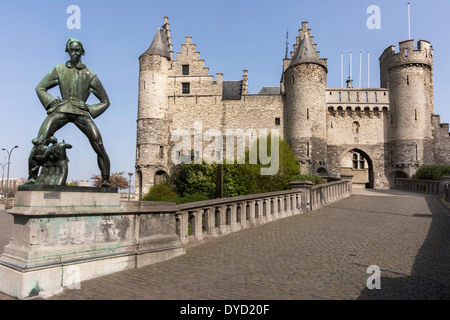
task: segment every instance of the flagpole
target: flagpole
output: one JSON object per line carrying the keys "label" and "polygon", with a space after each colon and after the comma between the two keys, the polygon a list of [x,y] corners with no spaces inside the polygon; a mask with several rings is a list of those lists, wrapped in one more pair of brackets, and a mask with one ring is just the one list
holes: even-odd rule
{"label": "flagpole", "polygon": [[408,3],[408,36],[409,38],[407,39],[411,39],[411,22],[410,7],[410,3]]}

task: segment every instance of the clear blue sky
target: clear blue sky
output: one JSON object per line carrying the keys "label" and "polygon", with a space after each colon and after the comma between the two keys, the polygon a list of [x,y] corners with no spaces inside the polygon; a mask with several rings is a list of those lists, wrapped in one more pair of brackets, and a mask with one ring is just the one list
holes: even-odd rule
{"label": "clear blue sky", "polygon": [[[362,87],[367,87],[367,52],[371,53],[370,76],[370,87],[379,87],[379,71],[378,58],[386,48],[408,38],[407,0],[288,1],[250,0],[243,1],[187,0],[160,1],[146,0],[110,1],[92,0],[88,1],[70,0],[17,1],[1,0],[0,7],[1,54],[0,59],[0,147],[10,149],[16,144],[20,147],[12,152],[10,177],[27,177],[28,155],[37,132],[46,114],[35,93],[34,87],[54,65],[66,62],[69,58],[64,51],[67,38],[74,37],[83,41],[86,52],[83,62],[98,75],[109,95],[112,104],[108,110],[95,121],[100,130],[111,161],[111,171],[134,172],[135,158],[139,55],[148,48],[158,27],[162,25],[164,16],[168,16],[175,53],[180,51],[180,45],[190,36],[211,74],[224,73],[224,80],[241,80],[243,70],[248,70],[250,93],[257,93],[262,86],[279,86],[285,50],[285,35],[288,30],[290,51],[303,21],[308,21],[321,56],[328,59],[328,87],[339,87],[341,83],[341,51],[345,54],[345,76],[347,76],[349,52],[353,52],[353,71],[354,85],[358,86],[359,68],[359,52],[363,51]],[[429,40],[434,48],[435,114],[441,114],[441,122],[450,122],[450,112],[446,98],[450,88],[447,80],[450,73],[450,44],[448,35],[450,28],[450,0],[411,1],[411,38]],[[75,146],[67,152],[70,159],[68,180],[89,180],[92,174],[99,173],[95,154],[84,135],[71,123],[56,133],[58,138]],[[370,15],[366,11],[370,5],[378,5],[381,10],[381,29],[370,30],[365,23]],[[66,22],[71,15],[65,11],[70,5],[78,5],[81,11],[81,29],[68,30]],[[0,151],[0,161],[5,164],[6,151]],[[96,103],[93,96],[87,103]],[[55,96],[60,92],[53,89]]]}

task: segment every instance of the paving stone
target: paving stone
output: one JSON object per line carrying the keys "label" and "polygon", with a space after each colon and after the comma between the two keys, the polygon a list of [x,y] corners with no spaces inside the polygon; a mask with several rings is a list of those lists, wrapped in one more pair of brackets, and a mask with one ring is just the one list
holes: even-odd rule
{"label": "paving stone", "polygon": [[[313,299],[317,300],[392,299],[450,299],[450,210],[438,198],[413,194],[387,194],[374,191],[373,193],[358,194],[310,213],[287,218],[204,242],[188,248],[185,255],[160,263],[83,282],[80,289],[66,290],[61,294],[48,298],[52,300],[90,299],[207,300],[245,300],[249,299],[286,300]],[[381,272],[381,290],[369,290],[365,284],[371,274],[366,272],[369,265],[378,265]]]}

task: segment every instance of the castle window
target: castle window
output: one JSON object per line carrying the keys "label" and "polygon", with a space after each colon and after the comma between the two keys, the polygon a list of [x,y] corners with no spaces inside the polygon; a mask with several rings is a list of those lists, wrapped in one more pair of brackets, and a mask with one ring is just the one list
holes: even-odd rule
{"label": "castle window", "polygon": [[190,94],[190,83],[182,83],[182,94]]}
{"label": "castle window", "polygon": [[364,170],[365,168],[365,158],[361,155],[358,153],[353,153],[353,169],[360,170]]}
{"label": "castle window", "polygon": [[409,75],[407,75],[407,85],[411,84],[409,82]]}
{"label": "castle window", "polygon": [[374,96],[375,102],[379,102],[377,100],[377,94],[375,91]]}
{"label": "castle window", "polygon": [[338,95],[338,101],[341,102],[341,92],[339,92]]}
{"label": "castle window", "polygon": [[417,109],[415,109],[415,120],[417,120]]}
{"label": "castle window", "polygon": [[311,118],[310,117],[309,113],[309,109],[307,109],[307,119]]}
{"label": "castle window", "polygon": [[189,75],[189,65],[182,65],[182,75]]}
{"label": "castle window", "polygon": [[275,125],[280,125],[281,121],[280,123],[280,118],[275,118]]}
{"label": "castle window", "polygon": [[164,158],[164,146],[160,146],[159,155],[160,158]]}

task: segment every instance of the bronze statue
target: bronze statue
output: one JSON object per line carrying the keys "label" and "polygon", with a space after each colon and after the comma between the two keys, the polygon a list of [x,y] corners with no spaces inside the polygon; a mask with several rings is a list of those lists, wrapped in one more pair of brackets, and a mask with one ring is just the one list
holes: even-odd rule
{"label": "bronze statue", "polygon": [[[66,42],[66,51],[71,59],[64,64],[56,65],[39,83],[36,88],[37,94],[48,115],[42,124],[39,130],[37,140],[37,145],[44,145],[51,136],[58,130],[69,122],[74,123],[87,137],[92,147],[97,155],[97,160],[102,176],[102,187],[110,187],[110,161],[103,144],[101,135],[97,127],[92,119],[98,117],[109,107],[110,103],[108,96],[102,84],[96,75],[81,62],[81,58],[85,53],[82,43],[79,40],[71,38]],[[62,99],[53,97],[46,91],[58,85],[61,93]],[[91,92],[101,101],[97,104],[93,105],[87,105],[86,102]],[[34,172],[30,172],[30,177],[26,184],[34,184],[33,177]]]}

